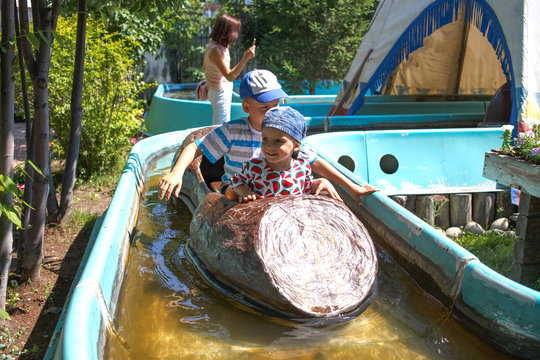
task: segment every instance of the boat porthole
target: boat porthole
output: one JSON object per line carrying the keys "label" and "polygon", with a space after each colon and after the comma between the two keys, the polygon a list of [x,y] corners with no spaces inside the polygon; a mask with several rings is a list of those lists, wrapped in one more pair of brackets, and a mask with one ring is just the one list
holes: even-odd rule
{"label": "boat porthole", "polygon": [[349,156],[347,155],[343,155],[338,159],[338,163],[342,165],[347,169],[352,172],[354,172],[355,168],[355,163],[353,159]]}
{"label": "boat porthole", "polygon": [[383,172],[387,174],[392,174],[396,172],[399,166],[399,165],[398,161],[396,157],[390,154],[385,154],[387,155],[382,156],[380,160],[380,167]]}

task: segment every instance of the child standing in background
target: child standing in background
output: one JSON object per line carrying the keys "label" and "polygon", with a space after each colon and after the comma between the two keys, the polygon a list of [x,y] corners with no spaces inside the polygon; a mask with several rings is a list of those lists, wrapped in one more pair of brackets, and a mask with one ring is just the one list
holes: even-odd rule
{"label": "child standing in background", "polygon": [[213,125],[218,125],[230,120],[230,111],[232,98],[233,80],[238,77],[248,61],[255,56],[255,45],[253,45],[246,51],[241,59],[236,66],[230,69],[230,61],[229,46],[237,40],[241,25],[241,21],[224,13],[217,20],[210,35],[210,41],[204,53],[203,66],[205,73],[206,86],[208,90],[208,98],[212,105],[213,111]]}

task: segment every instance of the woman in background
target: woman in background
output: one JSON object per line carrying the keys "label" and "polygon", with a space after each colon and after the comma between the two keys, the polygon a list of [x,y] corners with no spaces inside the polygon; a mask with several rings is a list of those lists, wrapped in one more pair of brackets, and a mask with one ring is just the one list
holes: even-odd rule
{"label": "woman in background", "polygon": [[244,54],[238,64],[231,69],[230,64],[229,46],[237,40],[241,25],[241,21],[228,15],[222,14],[217,20],[210,35],[210,41],[205,51],[203,65],[205,71],[206,85],[208,89],[208,96],[213,108],[213,124],[217,125],[230,120],[230,111],[232,98],[233,80],[238,77],[248,61],[255,56],[255,45],[253,44]]}

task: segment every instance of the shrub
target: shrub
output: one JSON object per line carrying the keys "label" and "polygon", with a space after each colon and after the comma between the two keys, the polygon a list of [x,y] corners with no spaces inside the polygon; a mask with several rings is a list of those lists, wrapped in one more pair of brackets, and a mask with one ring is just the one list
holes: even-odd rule
{"label": "shrub", "polygon": [[[143,110],[143,100],[139,97],[146,86],[142,80],[142,74],[134,73],[135,63],[129,56],[137,44],[128,38],[120,39],[112,34],[107,33],[101,21],[89,19],[87,23],[87,32],[83,97],[82,102],[83,114],[79,161],[79,175],[86,179],[96,173],[107,173],[123,165],[126,156],[133,143],[129,140],[140,132]],[[74,62],[77,17],[59,17],[57,31],[61,41],[57,41],[54,46],[49,79],[50,94],[49,99],[51,128],[53,132],[53,150],[55,154],[64,157],[68,147],[70,127],[70,100]]]}
{"label": "shrub", "polygon": [[480,261],[492,269],[505,276],[509,276],[510,274],[513,256],[514,239],[504,234],[498,234],[494,232],[487,232],[486,235],[479,235],[471,233],[466,233],[461,237],[454,240],[460,245],[478,257]]}

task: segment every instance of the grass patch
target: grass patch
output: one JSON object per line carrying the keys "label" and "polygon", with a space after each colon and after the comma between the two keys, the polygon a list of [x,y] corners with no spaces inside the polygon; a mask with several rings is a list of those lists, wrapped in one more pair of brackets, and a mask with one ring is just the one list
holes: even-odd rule
{"label": "grass patch", "polygon": [[81,190],[90,189],[96,192],[106,190],[110,190],[111,194],[114,193],[115,188],[119,181],[122,172],[120,169],[119,171],[115,171],[109,174],[103,174],[97,175],[85,180],[77,178],[76,183],[76,188]]}
{"label": "grass patch", "polygon": [[479,235],[471,233],[466,233],[459,238],[454,240],[460,245],[478,257],[479,260],[490,268],[507,277],[510,275],[513,258],[514,239],[503,234],[498,234],[494,232],[487,232],[486,235]]}
{"label": "grass patch", "polygon": [[532,288],[538,291],[540,291],[540,279],[539,277],[533,285]]}
{"label": "grass patch", "polygon": [[98,217],[96,214],[88,212],[77,210],[73,210],[69,220],[68,226],[86,229],[92,229]]}

